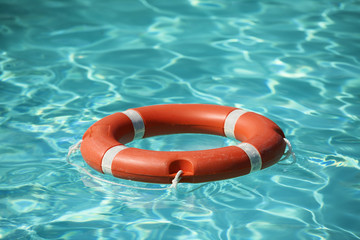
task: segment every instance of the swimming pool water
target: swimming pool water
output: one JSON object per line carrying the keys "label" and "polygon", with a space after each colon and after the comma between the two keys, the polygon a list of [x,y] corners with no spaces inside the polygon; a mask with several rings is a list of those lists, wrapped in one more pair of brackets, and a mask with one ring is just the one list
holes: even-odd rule
{"label": "swimming pool water", "polygon": [[[269,239],[360,239],[360,126],[359,122],[360,110],[360,2],[355,0],[285,1],[219,1],[215,0],[163,1],[155,0],[123,1],[103,0],[48,1],[0,0],[0,239]],[[130,108],[163,103],[204,103],[234,106],[257,112],[273,120],[281,127],[292,144],[297,155],[297,163],[290,165],[279,165],[248,175],[228,180],[201,184],[179,184],[177,191],[146,191],[111,185],[94,180],[65,161],[68,148],[79,140],[90,125],[107,115]],[[233,144],[230,140],[221,137],[202,135],[178,135],[152,138],[134,142],[131,146],[160,150],[184,150],[214,148]],[[86,168],[93,174],[105,179],[134,186],[149,187],[166,187],[162,185],[132,182],[101,175],[85,165],[80,153],[72,156],[72,161]]]}

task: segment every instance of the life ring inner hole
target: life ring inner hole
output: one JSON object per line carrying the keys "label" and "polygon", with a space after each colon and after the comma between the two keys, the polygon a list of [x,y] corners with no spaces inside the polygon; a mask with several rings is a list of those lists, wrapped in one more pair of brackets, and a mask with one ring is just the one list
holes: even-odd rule
{"label": "life ring inner hole", "polygon": [[212,149],[216,148],[220,148],[228,146],[232,146],[240,143],[240,141],[221,136],[209,134],[187,133],[181,133],[183,134],[160,135],[147,138],[139,139],[126,143],[126,147],[131,147],[148,150],[161,151],[192,151]]}

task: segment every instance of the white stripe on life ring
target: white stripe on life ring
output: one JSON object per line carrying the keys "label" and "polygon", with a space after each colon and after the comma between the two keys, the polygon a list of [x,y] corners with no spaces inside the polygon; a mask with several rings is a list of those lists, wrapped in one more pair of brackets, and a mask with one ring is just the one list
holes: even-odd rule
{"label": "white stripe on life ring", "polygon": [[225,120],[224,126],[224,130],[225,136],[231,138],[236,139],[234,131],[235,131],[235,127],[236,123],[241,116],[247,112],[247,111],[240,109],[236,109],[229,113]]}
{"label": "white stripe on life ring", "polygon": [[261,170],[262,166],[262,161],[261,156],[257,149],[252,145],[248,143],[241,143],[235,146],[237,146],[238,147],[245,151],[245,152],[248,156],[250,160],[251,166],[251,171],[249,172],[253,172]]}
{"label": "white stripe on life ring", "polygon": [[112,176],[112,164],[115,157],[119,152],[127,148],[129,148],[124,145],[117,145],[107,150],[102,159],[101,165],[102,169],[102,171],[106,174],[111,174]]}
{"label": "white stripe on life ring", "polygon": [[144,122],[140,114],[134,110],[130,109],[123,112],[123,113],[129,117],[132,122],[134,130],[134,140],[143,138],[145,131],[145,127]]}

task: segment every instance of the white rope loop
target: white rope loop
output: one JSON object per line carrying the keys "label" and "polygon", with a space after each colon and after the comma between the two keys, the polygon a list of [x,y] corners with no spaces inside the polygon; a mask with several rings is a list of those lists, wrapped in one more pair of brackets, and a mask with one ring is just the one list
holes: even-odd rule
{"label": "white rope loop", "polygon": [[[287,146],[288,149],[289,150],[284,153],[284,157],[278,162],[278,164],[283,165],[291,165],[295,163],[296,163],[296,156],[294,152],[293,151],[292,146],[290,142],[287,138],[283,138],[283,139],[285,142]],[[292,157],[293,161],[289,163],[283,163],[283,161],[290,157],[291,155]]]}
{"label": "white rope loop", "polygon": [[181,176],[183,172],[182,170],[179,170],[176,175],[174,179],[173,178],[172,183],[170,187],[171,188],[172,188],[176,189],[177,187],[177,185],[181,179]]}
{"label": "white rope loop", "polygon": [[74,163],[70,162],[70,159],[71,155],[79,150],[82,142],[82,140],[80,140],[80,141],[73,145],[69,147],[69,150],[66,159],[67,163],[71,165],[76,167],[84,172],[84,173],[92,178],[97,180],[101,182],[108,183],[113,185],[125,187],[142,190],[147,190],[156,191],[172,189],[172,188],[176,189],[179,182],[180,182],[183,171],[179,170],[176,175],[172,181],[172,183],[169,187],[161,188],[149,188],[132,186],[124,184],[122,184],[106,180],[96,176],[92,174],[86,169]]}
{"label": "white rope loop", "polygon": [[66,160],[68,163],[72,165],[71,161],[70,163],[70,158],[71,154],[75,153],[76,151],[80,150],[80,146],[82,142],[82,140],[79,141],[75,144],[69,147],[69,149]]}

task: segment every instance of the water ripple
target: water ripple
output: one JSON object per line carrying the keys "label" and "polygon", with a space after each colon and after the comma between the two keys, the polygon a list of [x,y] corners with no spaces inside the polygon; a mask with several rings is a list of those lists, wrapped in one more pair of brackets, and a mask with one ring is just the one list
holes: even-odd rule
{"label": "water ripple", "polygon": [[[9,239],[72,239],[76,238],[133,239],[263,239],[273,235],[278,239],[360,239],[358,231],[359,155],[360,140],[359,115],[359,47],[358,20],[359,4],[355,1],[303,1],[296,4],[279,0],[269,2],[200,0],[171,2],[147,0],[120,2],[111,0],[99,1],[78,0],[71,2],[34,0],[31,5],[20,1],[1,1],[0,6],[0,36],[2,47],[0,51],[0,226],[0,238]],[[70,145],[78,141],[89,126],[107,115],[130,108],[162,103],[209,103],[239,107],[260,113],[276,122],[290,140],[298,157],[297,163],[289,166],[279,165],[239,178],[202,184],[179,184],[177,191],[141,191],[98,182],[66,163],[64,158]],[[157,150],[192,150],[227,146],[235,143],[220,137],[178,135],[162,137],[133,142],[132,146]],[[105,176],[90,169],[79,154],[71,159],[101,178],[134,186],[151,187],[166,187],[162,185],[133,182]]]}

